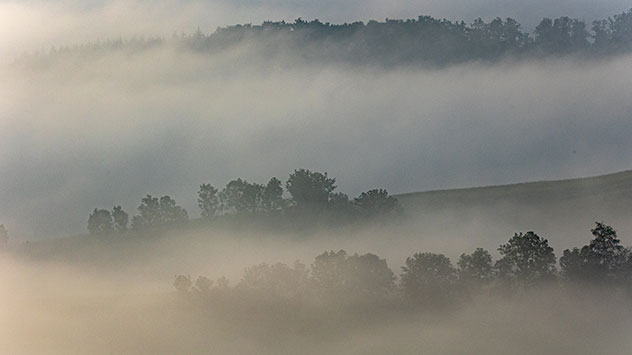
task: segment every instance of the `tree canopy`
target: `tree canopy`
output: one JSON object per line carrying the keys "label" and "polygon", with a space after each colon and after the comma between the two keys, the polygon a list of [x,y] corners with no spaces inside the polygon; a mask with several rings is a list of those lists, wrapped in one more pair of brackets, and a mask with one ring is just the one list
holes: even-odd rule
{"label": "tree canopy", "polygon": [[507,243],[500,246],[498,250],[502,257],[497,262],[495,266],[500,277],[505,279],[517,281],[524,285],[529,285],[538,281],[549,280],[553,279],[556,271],[556,258],[552,247],[549,246],[547,240],[542,238],[532,231],[524,233],[516,233]]}

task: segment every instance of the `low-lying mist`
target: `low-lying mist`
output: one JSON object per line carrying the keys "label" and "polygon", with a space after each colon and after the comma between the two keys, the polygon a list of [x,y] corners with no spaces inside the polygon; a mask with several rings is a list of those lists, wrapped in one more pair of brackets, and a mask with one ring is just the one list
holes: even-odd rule
{"label": "low-lying mist", "polygon": [[119,204],[132,212],[144,194],[170,194],[194,216],[198,215],[195,194],[201,182],[220,186],[237,177],[263,182],[275,175],[285,182],[286,174],[299,166],[326,172],[337,179],[338,189],[352,196],[371,187],[387,188],[391,194],[432,189],[600,174],[629,168],[630,101],[629,55],[587,62],[573,58],[463,65],[433,70],[403,68],[385,69],[331,65],[305,65],[298,62],[260,63],[248,58],[248,45],[209,57],[164,46],[143,51],[115,51],[87,57],[73,56],[38,67],[17,65],[2,68],[0,139],[0,178],[2,182],[0,220],[11,229],[15,241],[84,232],[87,215],[94,208]]}
{"label": "low-lying mist", "polygon": [[[627,335],[632,328],[629,296],[607,288],[542,286],[510,295],[481,294],[449,307],[434,307],[430,304],[417,311],[406,306],[395,306],[388,300],[372,303],[357,297],[342,303],[319,298],[303,298],[279,303],[263,294],[240,293],[233,289],[220,290],[208,299],[178,293],[172,287],[173,275],[167,281],[150,280],[133,268],[125,272],[115,273],[84,268],[68,263],[27,261],[2,255],[0,262],[3,306],[1,312],[3,351],[14,354],[135,354],[139,353],[168,354],[178,353],[261,354],[297,353],[308,354],[347,354],[386,353],[409,354],[479,354],[496,353],[533,354],[626,354],[631,344]],[[275,257],[269,250],[258,253],[234,252],[247,247],[237,242],[229,263],[209,252],[207,274],[214,278],[230,264],[253,265],[263,261],[272,263],[295,251],[277,249]],[[153,250],[134,259],[139,264],[150,262],[147,255],[160,252]],[[218,244],[217,249],[227,251],[226,245]],[[182,261],[181,266],[191,267]]]}

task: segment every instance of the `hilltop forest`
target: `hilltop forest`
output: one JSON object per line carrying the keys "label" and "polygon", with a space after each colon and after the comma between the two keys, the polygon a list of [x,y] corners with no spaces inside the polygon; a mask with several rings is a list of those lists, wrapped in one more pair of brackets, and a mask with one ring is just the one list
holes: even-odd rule
{"label": "hilltop forest", "polygon": [[[497,17],[487,22],[479,18],[470,24],[427,16],[404,20],[396,19],[338,24],[324,23],[318,20],[308,21],[299,18],[293,22],[281,22],[266,21],[259,25],[245,24],[219,28],[208,36],[200,30],[192,34],[174,34],[172,38],[144,38],[107,40],[84,45],[74,46],[53,47],[48,54],[57,57],[70,54],[94,55],[113,50],[143,50],[167,44],[201,53],[215,54],[245,46],[254,53],[257,61],[284,62],[294,60],[306,62],[339,63],[353,65],[375,65],[379,66],[416,65],[436,67],[473,61],[497,61],[507,57],[527,59],[571,55],[586,57],[596,57],[630,52],[632,48],[632,8],[626,12],[588,23],[582,20],[564,16],[557,18],[543,18],[531,33],[526,32],[518,22],[511,18],[502,19]],[[26,61],[42,59],[42,56],[25,56]],[[243,61],[248,61],[250,56],[243,56]]]}

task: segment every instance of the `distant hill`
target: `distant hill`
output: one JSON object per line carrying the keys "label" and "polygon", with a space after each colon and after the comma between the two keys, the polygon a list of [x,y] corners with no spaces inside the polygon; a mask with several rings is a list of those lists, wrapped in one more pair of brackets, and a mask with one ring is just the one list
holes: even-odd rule
{"label": "distant hill", "polygon": [[[573,55],[585,58],[612,54],[629,53],[632,49],[632,9],[605,19],[595,21],[591,24],[564,16],[554,19],[544,18],[532,33],[523,32],[521,25],[515,20],[510,18],[502,19],[498,17],[488,22],[479,19],[470,24],[425,16],[419,16],[415,19],[388,19],[383,22],[375,21],[334,24],[298,19],[293,22],[281,22],[266,21],[259,25],[241,24],[218,29],[208,36],[199,31],[193,34],[167,39],[158,38],[102,41],[78,46],[55,48],[50,51],[51,57],[65,58],[66,54],[94,55],[99,56],[112,51],[141,51],[168,44],[182,50],[192,50],[199,53],[216,54],[236,49],[241,62],[260,65],[300,63],[341,63],[353,66],[362,65],[372,65],[388,67],[418,65],[436,67],[468,62],[491,62],[511,57],[529,59]],[[39,62],[43,57],[35,56],[32,60]]]}
{"label": "distant hill", "polygon": [[615,203],[624,202],[628,203],[632,201],[632,170],[593,177],[548,181],[543,181],[480,187],[426,191],[395,195],[405,208],[419,211],[427,209],[447,208],[451,209],[458,208],[474,207],[483,204],[487,205],[492,204],[517,203],[524,205],[543,208],[547,205],[556,205],[590,201],[591,207],[614,207]]}
{"label": "distant hill", "polygon": [[429,228],[441,228],[438,224],[443,224],[444,230],[465,229],[473,234],[502,232],[505,236],[513,232],[532,230],[551,237],[553,244],[568,247],[572,243],[581,243],[591,238],[589,229],[593,226],[595,221],[604,221],[617,229],[624,242],[632,243],[632,170],[600,176],[553,181],[545,181],[496,186],[430,191],[396,195],[408,215],[415,219],[420,227],[425,224]]}

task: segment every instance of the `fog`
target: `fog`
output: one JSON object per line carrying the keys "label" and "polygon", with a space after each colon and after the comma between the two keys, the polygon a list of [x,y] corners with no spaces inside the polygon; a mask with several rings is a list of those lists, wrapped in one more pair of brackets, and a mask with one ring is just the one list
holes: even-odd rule
{"label": "fog", "polygon": [[[519,57],[432,67],[405,65],[386,66],[308,59],[306,53],[272,53],[266,43],[241,42],[221,51],[196,51],[179,45],[169,36],[239,23],[302,18],[336,22],[427,15],[470,21],[478,17],[513,16],[529,29],[543,17],[570,16],[590,20],[626,10],[625,2],[564,1],[551,5],[538,1],[522,4],[491,1],[297,1],[60,1],[0,1],[0,221],[10,232],[9,246],[0,234],[0,352],[11,354],[285,354],[491,354],[627,354],[632,345],[628,335],[632,329],[629,282],[630,255],[612,277],[620,284],[608,287],[566,282],[567,275],[551,271],[552,278],[534,284],[508,283],[497,269],[493,280],[479,288],[471,287],[454,268],[446,292],[427,286],[416,300],[402,281],[409,257],[418,252],[445,254],[455,265],[460,255],[483,246],[498,261],[498,247],[516,232],[534,230],[549,241],[559,259],[564,249],[587,244],[596,220],[612,223],[624,245],[632,244],[632,225],[627,214],[632,192],[625,174],[599,180],[613,189],[583,181],[570,186],[548,184],[400,196],[402,213],[340,222],[323,215],[305,223],[306,215],[271,208],[260,215],[198,219],[197,192],[203,182],[220,188],[234,178],[265,184],[273,176],[285,182],[294,169],[305,168],[335,176],[337,189],[353,197],[372,188],[387,188],[390,194],[597,175],[630,169],[632,122],[632,55]],[[169,195],[189,211],[189,223],[86,235],[89,214],[95,209],[121,205],[132,217],[144,195]],[[345,249],[349,258],[367,256],[369,273],[368,283],[386,272],[388,291],[344,285],[338,288],[319,285],[313,269],[321,252]],[[247,266],[286,264],[275,282],[292,284],[291,295],[246,283]],[[48,48],[139,36],[166,38],[154,46],[114,49],[85,47],[61,53]],[[214,281],[212,289],[175,283],[177,274],[189,282],[199,275]],[[266,281],[265,274],[254,274],[254,283]],[[422,293],[440,294],[436,300]]]}
{"label": "fog", "polygon": [[[0,315],[3,351],[14,354],[103,354],[172,353],[265,354],[292,353],[317,354],[357,354],[376,353],[416,354],[421,351],[431,354],[486,354],[492,352],[523,354],[593,354],[597,352],[626,355],[631,344],[627,335],[632,328],[629,296],[606,289],[541,287],[507,297],[497,295],[474,297],[454,307],[412,312],[378,304],[370,308],[305,299],[278,305],[261,296],[253,298],[236,293],[228,299],[220,297],[209,303],[200,303],[176,293],[172,287],[173,273],[190,271],[203,273],[214,279],[226,274],[231,276],[231,287],[240,279],[237,264],[252,265],[261,262],[290,261],[299,255],[309,264],[308,255],[315,255],[321,243],[333,243],[327,238],[315,238],[313,243],[295,243],[261,233],[262,240],[244,239],[234,232],[227,235],[181,235],[138,246],[109,241],[98,246],[80,247],[87,242],[75,243],[75,261],[14,259],[3,253],[0,262],[3,306]],[[134,258],[122,257],[123,248],[132,248]],[[78,261],[76,255],[81,253],[86,260]]]}
{"label": "fog", "polygon": [[268,61],[258,64],[248,59],[249,44],[212,56],[195,54],[166,46],[135,52],[116,51],[91,57],[71,56],[39,66],[15,65],[2,67],[0,118],[0,182],[0,218],[17,240],[83,233],[90,210],[119,204],[133,214],[142,196],[169,194],[197,217],[196,194],[199,184],[208,182],[220,188],[235,177],[262,182],[275,175],[284,182],[290,172],[299,167],[328,172],[337,179],[339,190],[353,196],[372,187],[384,187],[392,193],[594,175],[627,169],[632,146],[628,137],[632,128],[629,118],[632,110],[629,55],[590,61],[567,59],[458,65],[442,69],[381,68]]}

